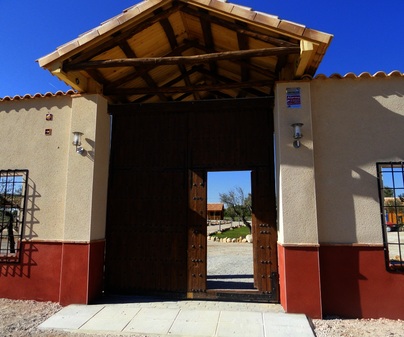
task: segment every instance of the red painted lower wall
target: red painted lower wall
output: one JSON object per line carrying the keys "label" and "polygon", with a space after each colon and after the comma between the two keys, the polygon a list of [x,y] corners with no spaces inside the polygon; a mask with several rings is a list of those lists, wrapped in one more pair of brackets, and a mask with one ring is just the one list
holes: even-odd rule
{"label": "red painted lower wall", "polygon": [[96,297],[101,295],[102,287],[102,273],[104,254],[104,240],[87,244],[44,242],[22,242],[22,259],[18,264],[10,263],[0,263],[0,297],[14,299],[28,299],[42,301],[50,301],[59,302],[63,305],[74,303],[87,303]]}
{"label": "red painted lower wall", "polygon": [[322,318],[321,297],[319,270],[319,252],[317,247],[309,247],[293,246],[293,247],[278,245],[279,276],[280,282],[280,294],[281,304],[287,313],[304,313],[312,318]]}
{"label": "red painted lower wall", "polygon": [[338,245],[321,245],[320,250],[320,259],[322,302],[324,315],[336,315],[349,318],[378,318],[383,317],[393,319],[404,319],[404,273],[393,273],[386,271],[385,267],[383,247],[350,246]]}

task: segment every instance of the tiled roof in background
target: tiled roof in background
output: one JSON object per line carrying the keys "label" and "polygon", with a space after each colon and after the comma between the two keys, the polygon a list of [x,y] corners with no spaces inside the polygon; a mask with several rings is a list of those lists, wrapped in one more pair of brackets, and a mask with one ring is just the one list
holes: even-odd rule
{"label": "tiled roof in background", "polygon": [[208,211],[222,211],[224,208],[224,204],[220,203],[208,203],[207,208]]}
{"label": "tiled roof in background", "polygon": [[30,94],[26,94],[22,96],[18,95],[12,97],[10,96],[6,96],[2,98],[0,98],[0,102],[9,101],[13,101],[29,99],[40,98],[48,97],[63,96],[67,96],[72,95],[77,93],[77,92],[73,90],[69,90],[65,92],[63,91],[58,91],[55,93],[48,92],[44,94],[39,93],[33,94],[35,95]]}
{"label": "tiled roof in background", "polygon": [[347,73],[348,74],[343,75],[336,73],[333,74],[329,76],[327,76],[323,74],[319,74],[312,77],[308,75],[304,75],[301,79],[353,79],[376,78],[397,77],[404,77],[404,73],[400,73],[402,72],[396,70],[389,73],[388,74],[382,71],[379,71],[372,75],[371,73],[367,72],[362,72],[361,74],[357,75],[351,72]]}
{"label": "tiled roof in background", "polygon": [[[357,79],[376,78],[399,77],[404,77],[404,73],[396,70],[389,73],[388,74],[382,71],[377,72],[373,75],[368,72],[364,72],[358,75],[351,72],[343,75],[336,73],[329,76],[322,74],[317,75],[313,77],[306,75],[302,77],[302,80],[308,79],[313,80],[336,79]],[[44,94],[37,93],[33,95],[31,94],[26,94],[22,96],[18,95],[11,97],[12,96],[7,96],[0,98],[0,102],[9,101],[29,99],[49,97],[62,96],[66,96],[76,94],[78,93],[74,90],[69,90],[65,92],[59,90],[55,93],[48,92]]]}

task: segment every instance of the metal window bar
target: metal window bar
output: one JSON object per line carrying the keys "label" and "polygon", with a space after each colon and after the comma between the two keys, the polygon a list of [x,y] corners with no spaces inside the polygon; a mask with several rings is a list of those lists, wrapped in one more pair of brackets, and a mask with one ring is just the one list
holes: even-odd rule
{"label": "metal window bar", "polygon": [[13,262],[18,263],[21,258],[21,242],[23,238],[26,204],[28,180],[28,170],[0,170],[0,263],[9,262]]}
{"label": "metal window bar", "polygon": [[404,183],[404,162],[391,162],[387,163],[377,163],[377,169],[378,179],[382,229],[384,245],[386,266],[387,270],[392,271],[404,271]]}

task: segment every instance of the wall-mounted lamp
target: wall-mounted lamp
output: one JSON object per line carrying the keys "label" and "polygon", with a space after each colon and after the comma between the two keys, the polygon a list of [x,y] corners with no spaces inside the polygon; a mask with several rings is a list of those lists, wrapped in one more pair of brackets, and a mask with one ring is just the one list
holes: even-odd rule
{"label": "wall-mounted lamp", "polygon": [[84,134],[80,132],[75,131],[77,132],[73,132],[74,137],[73,140],[73,145],[77,146],[76,147],[76,151],[78,154],[82,154],[84,151],[83,147],[81,147],[81,136]]}
{"label": "wall-mounted lamp", "polygon": [[300,140],[303,136],[303,134],[301,132],[301,127],[305,124],[299,123],[295,123],[290,126],[292,126],[294,130],[293,134],[293,138],[296,140],[293,142],[293,146],[296,148],[299,148],[301,144],[300,141]]}

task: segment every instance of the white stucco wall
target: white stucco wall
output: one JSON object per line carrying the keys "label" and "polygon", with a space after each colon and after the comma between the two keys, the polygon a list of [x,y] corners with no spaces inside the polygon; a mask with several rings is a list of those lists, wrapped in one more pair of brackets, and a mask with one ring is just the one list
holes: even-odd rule
{"label": "white stucco wall", "polygon": [[[99,95],[72,96],[63,96],[41,97],[0,102],[0,123],[2,130],[0,134],[0,169],[29,169],[29,183],[26,219],[25,238],[30,240],[86,242],[105,238],[105,227],[109,150],[109,130],[110,120],[107,111],[107,101]],[[77,154],[72,143],[72,131],[83,131],[82,144],[86,152],[82,155]],[[47,121],[45,116],[49,113],[53,115],[53,121]],[[45,136],[45,129],[53,129],[50,136]]]}
{"label": "white stucco wall", "polygon": [[[369,77],[334,79],[327,78],[308,81],[299,81],[277,84],[276,92],[275,121],[277,163],[279,243],[284,244],[330,243],[353,244],[382,244],[382,237],[376,168],[376,163],[383,161],[404,161],[404,148],[401,143],[404,126],[404,76],[391,76],[389,77]],[[286,106],[286,88],[301,87],[301,107],[293,109]],[[292,147],[292,129],[289,125],[296,122],[304,123],[303,130],[302,147],[297,150]]]}

